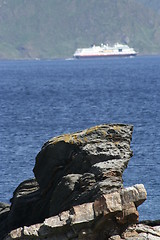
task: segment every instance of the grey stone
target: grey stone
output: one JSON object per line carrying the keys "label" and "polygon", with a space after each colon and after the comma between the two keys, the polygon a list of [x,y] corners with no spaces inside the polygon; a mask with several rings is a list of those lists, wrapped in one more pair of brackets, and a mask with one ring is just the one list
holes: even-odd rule
{"label": "grey stone", "polygon": [[[132,155],[130,148],[133,128],[131,125],[119,124],[105,124],[97,126],[75,133],[62,135],[51,139],[43,145],[42,149],[37,155],[34,169],[35,179],[27,180],[20,184],[14,192],[11,201],[11,207],[0,205],[0,234],[1,232],[0,240],[6,235],[6,239],[19,239],[23,240],[32,239],[64,240],[75,239],[79,240],[116,239],[129,239],[138,237],[153,236],[159,237],[159,230],[145,225],[140,226],[136,224],[129,229],[130,225],[138,221],[138,213],[137,208],[146,198],[146,192],[143,185],[136,185],[130,188],[124,189],[122,175]],[[6,214],[2,222],[1,215]]]}

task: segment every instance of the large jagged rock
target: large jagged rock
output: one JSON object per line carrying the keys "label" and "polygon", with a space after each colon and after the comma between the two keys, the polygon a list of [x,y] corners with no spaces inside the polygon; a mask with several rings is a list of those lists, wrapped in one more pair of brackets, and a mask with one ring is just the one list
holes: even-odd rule
{"label": "large jagged rock", "polygon": [[101,125],[76,133],[63,135],[49,140],[43,147],[39,154],[37,155],[36,162],[34,169],[35,176],[39,184],[41,193],[45,197],[50,194],[50,206],[48,210],[49,216],[55,215],[60,212],[68,209],[75,205],[93,201],[103,193],[109,193],[121,188],[123,186],[122,177],[123,172],[127,165],[129,160],[132,155],[132,151],[130,149],[130,144],[132,133],[132,126],[122,125],[123,124],[116,125],[111,124],[109,125]]}
{"label": "large jagged rock", "polygon": [[130,149],[133,127],[129,125],[119,124],[105,124],[72,134],[67,134],[53,138],[44,144],[36,159],[34,170],[35,178],[21,183],[15,191],[11,200],[11,206],[10,210],[5,217],[5,226],[0,229],[2,233],[0,239],[7,235],[6,239],[67,239],[121,239],[122,235],[127,229],[128,225],[138,222],[138,213],[137,208],[146,198],[146,192],[143,185],[136,185],[132,187],[124,189],[123,185],[122,174],[127,165],[132,154]]}

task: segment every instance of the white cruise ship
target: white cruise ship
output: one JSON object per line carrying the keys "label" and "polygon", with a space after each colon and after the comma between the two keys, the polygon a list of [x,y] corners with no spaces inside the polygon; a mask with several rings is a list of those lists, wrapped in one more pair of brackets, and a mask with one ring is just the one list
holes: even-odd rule
{"label": "white cruise ship", "polygon": [[78,48],[75,52],[73,56],[75,58],[91,58],[108,57],[125,57],[136,56],[137,54],[137,52],[132,48],[131,48],[127,45],[117,43],[113,46],[109,46],[108,44],[102,44],[99,46],[94,45],[88,48]]}

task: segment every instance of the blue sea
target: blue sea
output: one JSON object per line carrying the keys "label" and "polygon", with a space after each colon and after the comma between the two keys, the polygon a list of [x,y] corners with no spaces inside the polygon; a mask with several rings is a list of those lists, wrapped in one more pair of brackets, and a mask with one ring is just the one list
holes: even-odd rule
{"label": "blue sea", "polygon": [[133,137],[131,146],[134,153],[126,170],[123,177],[125,186],[130,186],[134,184],[140,183],[144,184],[148,194],[147,201],[142,204],[139,208],[140,216],[140,220],[147,219],[160,219],[159,203],[160,201],[160,56],[144,56],[146,57],[104,59],[102,60],[83,60],[21,61],[0,61],[0,201],[8,203],[14,190],[20,182],[33,177],[33,169],[35,162],[35,157],[40,150],[44,142],[54,136],[64,133],[72,132],[90,127],[98,124],[109,123],[123,123],[132,124],[134,127]]}

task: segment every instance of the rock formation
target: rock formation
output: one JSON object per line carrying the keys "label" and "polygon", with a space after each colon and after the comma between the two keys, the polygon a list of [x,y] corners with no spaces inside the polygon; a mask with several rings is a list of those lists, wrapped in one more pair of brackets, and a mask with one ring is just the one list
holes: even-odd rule
{"label": "rock formation", "polygon": [[132,155],[130,148],[133,127],[129,125],[117,124],[105,124],[72,134],[67,134],[53,138],[46,143],[36,157],[36,162],[33,171],[35,175],[35,179],[27,180],[20,184],[14,192],[10,207],[4,204],[0,204],[0,239],[10,240],[15,239],[33,239],[74,240],[78,239],[85,240],[94,240],[98,239],[119,240],[124,239],[129,240],[156,239],[160,239],[160,227],[156,226],[150,226],[146,224],[138,223],[139,217],[137,207],[145,201],[147,193],[143,185],[141,184],[126,188],[123,187],[122,175]]}

